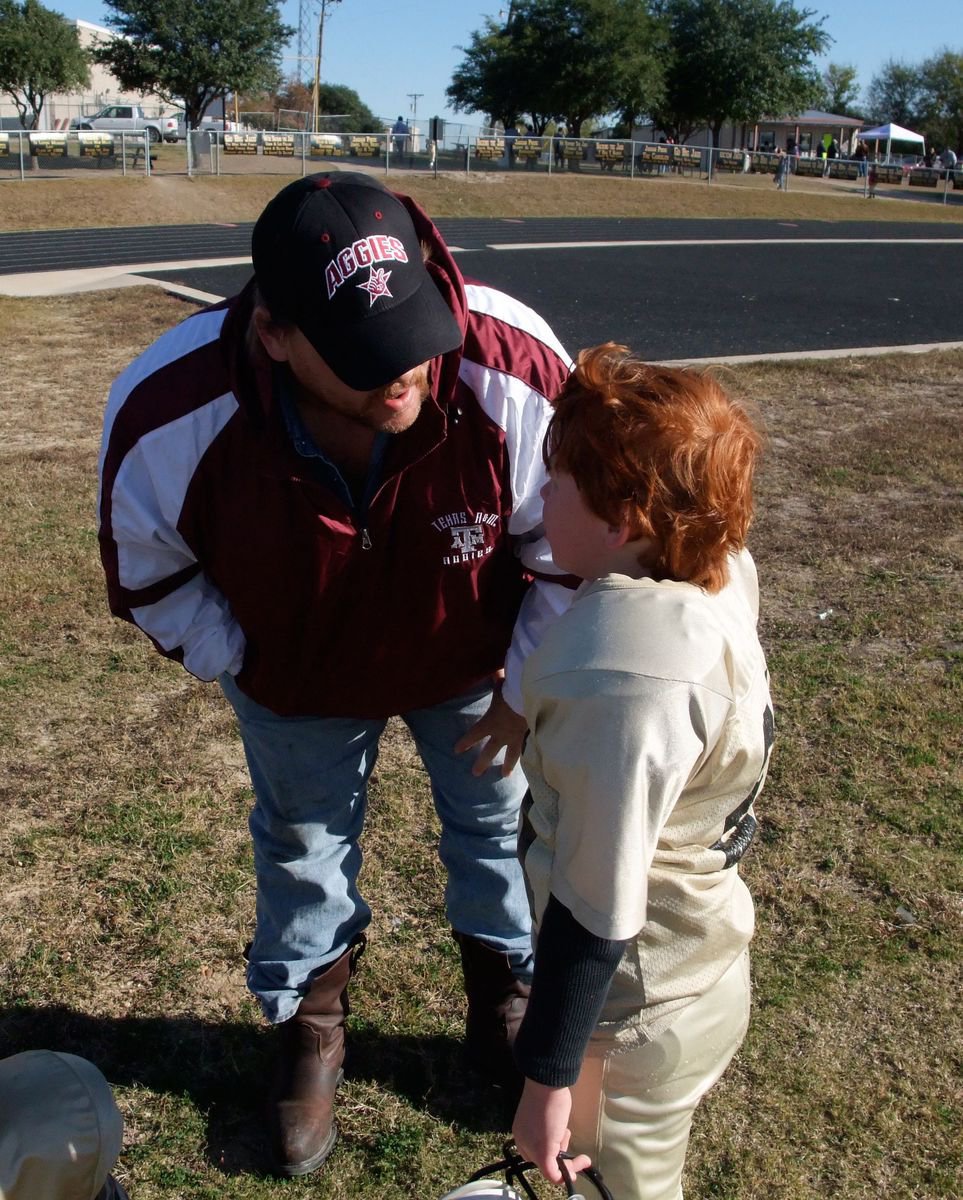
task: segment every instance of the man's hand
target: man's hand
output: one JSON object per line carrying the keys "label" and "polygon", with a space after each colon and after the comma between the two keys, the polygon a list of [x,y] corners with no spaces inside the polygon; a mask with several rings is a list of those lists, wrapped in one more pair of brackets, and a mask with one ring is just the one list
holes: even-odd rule
{"label": "man's hand", "polygon": [[[564,1182],[557,1160],[559,1153],[568,1149],[570,1135],[568,1123],[571,1110],[571,1093],[569,1088],[551,1088],[526,1078],[523,1092],[515,1115],[512,1132],[519,1153],[534,1164],[545,1178],[556,1185]],[[565,1165],[573,1176],[592,1164],[590,1158],[580,1154]]]}
{"label": "man's hand", "polygon": [[507,778],[518,762],[522,751],[527,725],[525,718],[513,710],[502,697],[500,683],[496,683],[490,707],[483,717],[455,744],[454,751],[460,754],[478,745],[482,745],[472,769],[473,775],[480,776],[493,765],[494,760],[501,749],[505,751],[501,774]]}

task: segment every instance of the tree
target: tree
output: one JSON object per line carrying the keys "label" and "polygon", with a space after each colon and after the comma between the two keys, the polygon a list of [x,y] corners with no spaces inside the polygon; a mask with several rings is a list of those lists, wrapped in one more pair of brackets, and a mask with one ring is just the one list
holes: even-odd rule
{"label": "tree", "polygon": [[36,129],[47,96],[52,93],[74,91],[89,83],[88,57],[79,42],[76,27],[69,24],[60,13],[47,9],[36,0],[0,0],[0,89],[13,100],[22,126],[27,129]]}
{"label": "tree", "polygon": [[558,40],[551,100],[552,112],[564,119],[569,131],[576,136],[589,119],[617,113],[623,122],[630,124],[660,99],[663,85],[664,39],[662,27],[653,18],[647,0],[583,0],[579,2],[556,1],[554,13],[548,13],[549,27],[538,30],[541,42],[549,43],[553,26]]}
{"label": "tree", "polygon": [[853,66],[830,63],[821,76],[822,92],[819,105],[824,111],[835,114],[850,116],[858,115],[857,108],[859,93],[859,86],[857,80],[857,69]]}
{"label": "tree", "polygon": [[911,129],[917,123],[922,104],[922,82],[920,68],[890,59],[872,80],[867,93],[867,104],[870,119],[875,122],[892,122]]}
{"label": "tree", "polygon": [[[319,86],[319,114],[323,129],[330,132],[373,133],[382,131],[383,124],[361,99],[356,91],[344,85],[326,84],[322,82]],[[313,95],[311,86],[298,79],[285,80],[279,91],[267,91],[248,93],[239,98],[239,107],[248,113],[262,114],[263,120],[257,127],[274,128],[277,110],[287,110],[299,114],[311,114],[313,110]],[[336,118],[325,114],[339,114]]]}
{"label": "tree", "polygon": [[920,68],[921,92],[920,132],[925,134],[929,143],[941,147],[951,147],[959,155],[963,155],[963,54],[946,50],[925,61]]}
{"label": "tree", "polygon": [[[356,91],[344,85],[326,84],[322,82],[319,86],[319,119],[324,130],[341,133],[377,133],[383,130],[383,124],[361,99]],[[293,101],[298,100],[297,108],[301,109],[302,99],[301,92],[291,88],[279,95],[280,107],[296,107]],[[308,102],[303,111],[312,111],[312,89],[300,83],[296,87],[304,90],[304,98]],[[339,114],[330,116],[324,114]]]}
{"label": "tree", "polygon": [[692,128],[706,125],[711,131],[714,146],[718,146],[721,127],[727,120],[751,124],[767,115],[787,115],[810,105],[819,97],[819,78],[812,59],[826,49],[830,40],[811,10],[799,10],[786,0],[660,0],[659,9],[668,24],[670,60],[666,76],[665,101],[652,114],[658,126],[664,128],[663,115]]}
{"label": "tree", "polygon": [[571,133],[578,134],[586,120],[614,113],[637,117],[660,93],[662,77],[659,28],[652,18],[647,0],[520,0],[512,5],[504,27],[488,20],[484,32],[475,33],[446,93],[458,111],[482,111],[510,126],[524,114],[536,133],[542,133],[552,120],[563,120]]}
{"label": "tree", "polygon": [[277,88],[279,78],[280,50],[295,31],[282,22],[277,0],[123,0],[103,0],[112,13],[106,23],[120,35],[94,50],[94,60],[108,67],[125,89],[153,94],[170,103],[183,104],[188,127],[197,127],[210,102],[231,93]]}
{"label": "tree", "polygon": [[[539,103],[530,104],[539,87],[529,79],[524,58],[524,48],[506,26],[497,25],[492,19],[486,18],[485,29],[473,32],[469,47],[459,47],[465,56],[454,73],[446,94],[456,112],[484,112],[492,123],[502,122],[504,129],[516,125],[523,113],[541,112]],[[535,121],[533,125],[536,133],[542,134],[544,126]]]}

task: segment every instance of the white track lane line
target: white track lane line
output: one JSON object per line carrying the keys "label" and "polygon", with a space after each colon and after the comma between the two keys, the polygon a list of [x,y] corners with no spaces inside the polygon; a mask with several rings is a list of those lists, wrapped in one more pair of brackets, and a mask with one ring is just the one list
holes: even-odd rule
{"label": "white track lane line", "polygon": [[825,350],[792,351],[728,356],[716,356],[670,360],[657,360],[659,365],[674,367],[720,365],[733,365],[760,362],[794,362],[861,357],[874,357],[896,354],[921,354],[938,351],[963,349],[963,341],[941,343],[859,347]]}
{"label": "white track lane line", "polygon": [[498,251],[615,248],[701,247],[750,246],[766,247],[773,246],[803,246],[826,245],[840,246],[909,245],[957,245],[963,248],[963,237],[951,238],[822,238],[716,239],[629,240],[520,243],[490,243],[485,248]]}

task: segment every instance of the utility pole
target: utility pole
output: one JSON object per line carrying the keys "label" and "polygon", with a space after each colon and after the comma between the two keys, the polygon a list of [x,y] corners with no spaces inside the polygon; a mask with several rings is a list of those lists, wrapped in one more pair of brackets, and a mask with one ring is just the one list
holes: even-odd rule
{"label": "utility pole", "polygon": [[309,69],[304,64],[313,62],[314,56],[308,52],[313,41],[313,6],[310,0],[299,0],[297,52],[296,59],[298,65],[296,71],[296,77],[301,81],[306,83],[310,81]]}
{"label": "utility pole", "polygon": [[408,96],[411,101],[411,108],[412,114],[410,134],[407,142],[409,154],[412,154],[417,144],[416,139],[417,128],[416,124],[417,114],[417,102],[419,98],[423,97],[424,93],[407,93]]}
{"label": "utility pole", "polygon": [[312,100],[312,132],[318,132],[319,118],[319,91],[322,56],[324,24],[328,5],[341,2],[339,0],[321,0],[319,18],[317,52],[315,63],[315,69]]}

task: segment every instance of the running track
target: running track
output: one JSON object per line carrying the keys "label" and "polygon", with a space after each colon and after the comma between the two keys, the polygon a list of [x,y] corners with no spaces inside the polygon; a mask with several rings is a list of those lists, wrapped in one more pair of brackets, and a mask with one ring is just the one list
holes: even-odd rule
{"label": "running track", "polygon": [[[963,224],[549,218],[501,219],[441,219],[436,222],[467,276],[486,281],[525,300],[547,318],[569,349],[608,339],[625,342],[642,355],[665,360],[877,350],[884,348],[963,344]],[[198,299],[233,294],[250,275],[250,224],[0,233],[0,293],[24,294],[150,279]]]}

